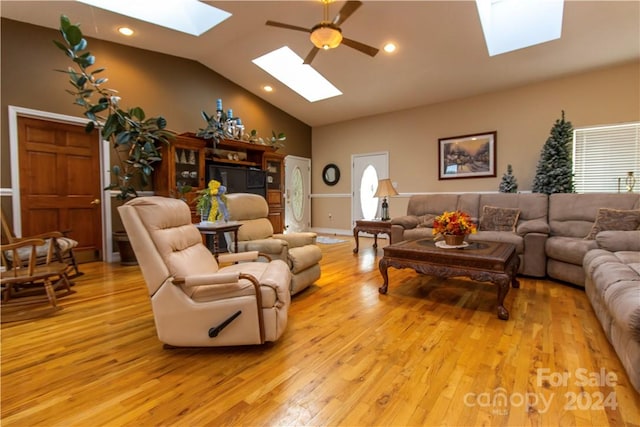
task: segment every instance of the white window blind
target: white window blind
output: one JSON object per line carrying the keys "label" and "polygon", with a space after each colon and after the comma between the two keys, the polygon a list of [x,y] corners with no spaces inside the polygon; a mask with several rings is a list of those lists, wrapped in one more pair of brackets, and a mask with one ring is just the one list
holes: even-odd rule
{"label": "white window blind", "polygon": [[626,192],[625,179],[631,170],[634,174],[637,183],[633,191],[637,193],[640,189],[640,122],[617,125],[574,129],[573,160],[574,184],[576,193],[609,192]]}

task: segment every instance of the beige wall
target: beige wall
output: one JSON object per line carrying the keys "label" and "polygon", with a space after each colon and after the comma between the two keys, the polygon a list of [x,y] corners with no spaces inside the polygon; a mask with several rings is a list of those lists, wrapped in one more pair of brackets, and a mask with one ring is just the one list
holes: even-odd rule
{"label": "beige wall", "polygon": [[[636,62],[464,99],[314,128],[309,127],[196,62],[97,40],[89,40],[91,51],[97,56],[98,64],[108,67],[109,86],[120,90],[125,106],[140,105],[151,115],[164,114],[171,128],[179,132],[196,130],[204,125],[199,111],[213,112],[216,98],[223,98],[225,110],[230,107],[242,117],[248,129],[256,128],[262,136],[268,136],[272,129],[287,133],[287,146],[282,152],[312,159],[312,224],[314,228],[350,231],[351,155],[388,150],[390,158],[390,176],[398,185],[401,196],[390,200],[391,216],[402,214],[406,208],[407,195],[420,192],[496,191],[507,164],[512,164],[521,191],[530,191],[540,151],[562,109],[575,127],[640,120],[640,65]],[[8,151],[7,104],[77,116],[81,113],[64,90],[67,84],[65,75],[52,70],[69,66],[66,58],[50,42],[59,35],[56,31],[3,19],[1,31],[1,114],[0,187],[9,188],[10,169]],[[439,181],[437,168],[438,138],[489,131],[497,130],[497,177],[459,180]],[[321,169],[328,163],[336,163],[341,168],[341,180],[335,187],[328,187],[321,180]]]}
{"label": "beige wall", "polygon": [[[169,128],[179,133],[189,131],[194,132],[206,125],[200,111],[214,112],[217,98],[222,98],[224,109],[232,108],[243,120],[247,131],[257,129],[259,136],[268,137],[273,130],[287,134],[286,147],[280,152],[311,158],[311,128],[197,62],[89,38],[89,49],[96,57],[96,65],[107,69],[101,76],[109,77],[109,82],[104,86],[118,90],[123,107],[141,106],[148,116],[162,115],[167,119]],[[64,91],[70,87],[66,74],[53,71],[57,69],[66,69],[71,63],[51,41],[60,38],[58,31],[5,19],[1,20],[1,79],[0,99],[1,105],[0,188],[10,188],[11,165],[9,159],[9,135],[7,121],[7,109],[9,105],[80,117],[83,109],[73,104],[73,97]],[[2,197],[2,208],[10,217],[11,213],[10,197]]]}
{"label": "beige wall", "polygon": [[[106,86],[118,90],[123,99],[123,107],[141,106],[149,116],[162,114],[167,119],[169,128],[178,132],[195,131],[206,125],[200,111],[214,112],[216,99],[221,97],[225,110],[231,108],[242,118],[247,130],[256,129],[261,137],[269,137],[272,130],[283,132],[287,135],[286,146],[282,152],[303,157],[311,157],[311,128],[305,124],[264,101],[197,62],[93,39],[88,39],[89,49],[97,58],[96,65],[107,68],[103,75],[110,79]],[[9,187],[10,170],[8,148],[7,106],[11,105],[75,116],[82,116],[82,110],[73,104],[73,97],[64,91],[70,87],[66,75],[53,69],[66,69],[71,63],[51,41],[60,37],[58,31],[8,20],[2,18],[1,33],[1,70],[2,158],[1,187]]]}
{"label": "beige wall", "polygon": [[[459,100],[319,127],[313,128],[312,171],[312,189],[313,197],[312,222],[315,229],[350,230],[351,155],[388,151],[390,178],[396,183],[401,196],[390,199],[390,212],[392,217],[405,213],[409,193],[433,192],[497,191],[502,175],[506,172],[507,164],[512,164],[521,191],[530,191],[541,150],[556,119],[560,118],[562,109],[574,127],[640,121],[640,63],[631,63],[608,68]],[[497,177],[438,181],[438,139],[497,130]],[[341,168],[341,180],[335,187],[326,186],[321,179],[321,170],[328,163],[335,163]]]}

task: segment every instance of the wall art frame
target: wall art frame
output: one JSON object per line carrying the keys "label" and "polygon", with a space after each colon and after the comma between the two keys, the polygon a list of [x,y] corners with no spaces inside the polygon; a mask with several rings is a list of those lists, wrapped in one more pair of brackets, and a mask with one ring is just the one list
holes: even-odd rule
{"label": "wall art frame", "polygon": [[491,131],[482,133],[443,138],[438,139],[438,163],[439,180],[472,178],[489,177],[496,177],[496,155],[497,131]]}

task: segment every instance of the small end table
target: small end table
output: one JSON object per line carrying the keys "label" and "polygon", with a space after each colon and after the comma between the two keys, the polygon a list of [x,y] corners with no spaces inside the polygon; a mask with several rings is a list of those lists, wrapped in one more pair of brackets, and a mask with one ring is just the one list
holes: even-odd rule
{"label": "small end table", "polygon": [[203,236],[209,235],[213,235],[213,253],[216,258],[220,251],[218,236],[219,232],[234,232],[234,252],[238,253],[238,230],[242,224],[237,221],[217,221],[215,222],[201,222],[195,224]]}
{"label": "small end table", "polygon": [[390,238],[391,234],[391,224],[390,220],[362,220],[356,220],[356,225],[353,230],[354,239],[355,239],[356,246],[353,251],[354,253],[358,253],[359,249],[359,232],[369,233],[374,235],[374,241],[373,248],[377,250],[377,234],[387,234]]}

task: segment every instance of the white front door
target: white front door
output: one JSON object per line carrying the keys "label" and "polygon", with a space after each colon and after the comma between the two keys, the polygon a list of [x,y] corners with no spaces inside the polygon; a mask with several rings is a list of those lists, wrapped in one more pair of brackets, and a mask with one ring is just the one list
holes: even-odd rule
{"label": "white front door", "polygon": [[285,159],[285,232],[299,232],[309,230],[311,225],[310,189],[311,175],[311,159],[288,155]]}
{"label": "white front door", "polygon": [[373,196],[377,188],[378,180],[388,178],[389,174],[388,169],[388,152],[382,152],[380,153],[358,154],[352,156],[353,171],[352,176],[352,226],[355,225],[355,221],[359,219],[372,219],[379,216],[379,199]]}

